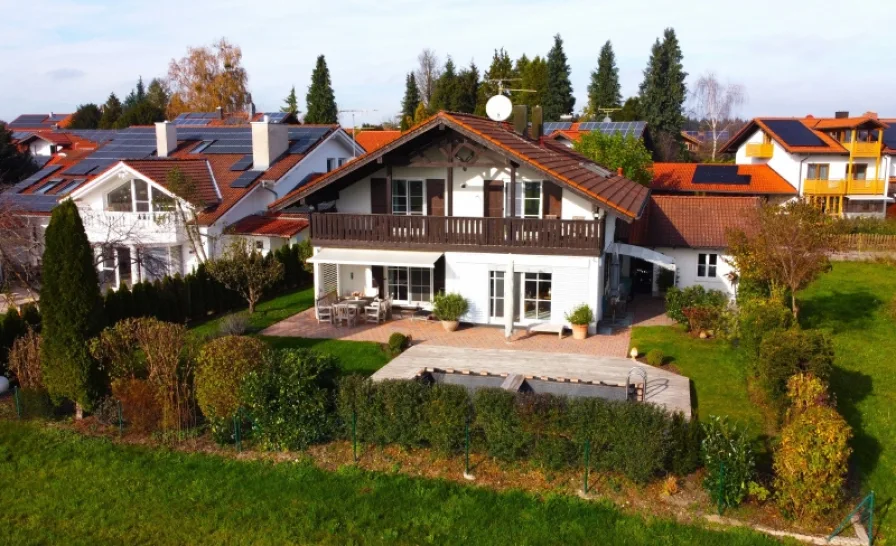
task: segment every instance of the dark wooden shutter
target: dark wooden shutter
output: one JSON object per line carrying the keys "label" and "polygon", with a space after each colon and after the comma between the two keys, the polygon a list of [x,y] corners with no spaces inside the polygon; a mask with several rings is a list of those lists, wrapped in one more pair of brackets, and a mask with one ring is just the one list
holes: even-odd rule
{"label": "dark wooden shutter", "polygon": [[390,211],[390,207],[388,202],[387,187],[387,180],[384,178],[372,178],[370,182],[371,202],[371,214],[388,214]]}
{"label": "dark wooden shutter", "polygon": [[371,266],[371,271],[373,280],[375,285],[378,289],[378,295],[381,299],[385,297],[384,288],[385,290],[384,273],[384,266]]}
{"label": "dark wooden shutter", "polygon": [[486,180],[484,183],[484,217],[503,217],[504,213],[504,204],[503,181],[499,180]]}
{"label": "dark wooden shutter", "polygon": [[427,204],[428,216],[445,216],[445,181],[442,179],[426,179]]}
{"label": "dark wooden shutter", "polygon": [[549,181],[543,181],[542,185],[543,201],[543,216],[554,216],[557,218],[561,218],[562,210],[562,187]]}
{"label": "dark wooden shutter", "polygon": [[445,291],[445,275],[446,277],[445,258],[443,254],[434,264],[433,273],[433,285],[434,295]]}

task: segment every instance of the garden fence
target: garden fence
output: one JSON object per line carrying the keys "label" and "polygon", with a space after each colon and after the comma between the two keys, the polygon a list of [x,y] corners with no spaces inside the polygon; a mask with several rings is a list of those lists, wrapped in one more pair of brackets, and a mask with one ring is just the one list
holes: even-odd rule
{"label": "garden fence", "polygon": [[839,236],[839,247],[844,251],[851,252],[896,252],[896,235],[876,234],[849,234]]}

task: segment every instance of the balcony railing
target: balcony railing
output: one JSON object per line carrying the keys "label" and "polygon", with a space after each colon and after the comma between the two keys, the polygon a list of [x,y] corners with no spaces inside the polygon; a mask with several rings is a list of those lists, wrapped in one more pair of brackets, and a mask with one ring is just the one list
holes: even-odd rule
{"label": "balcony railing", "polygon": [[853,157],[879,157],[881,150],[881,142],[854,142],[850,144],[846,144],[847,149],[851,149]]}
{"label": "balcony railing", "polygon": [[509,252],[525,254],[554,254],[596,256],[600,255],[599,222],[580,220],[465,217],[446,217],[316,213],[311,215],[311,238],[314,245],[389,249],[454,250],[473,252]]}
{"label": "balcony railing", "polygon": [[877,179],[855,180],[851,179],[847,181],[847,194],[854,195],[883,195],[886,184],[886,181],[881,179]]}
{"label": "balcony railing", "polygon": [[119,240],[125,242],[129,241],[152,244],[157,243],[174,243],[184,240],[186,236],[183,224],[179,215],[173,212],[118,212],[97,210],[88,208],[80,208],[79,212],[84,226],[91,241],[104,240]]}
{"label": "balcony railing", "polygon": [[808,179],[804,181],[804,195],[879,195],[883,196],[886,181],[881,179],[873,179],[859,180],[855,179],[837,180],[816,180]]}
{"label": "balcony railing", "polygon": [[755,143],[753,144],[747,144],[746,149],[746,153],[747,157],[764,158],[771,158],[773,155],[773,143]]}

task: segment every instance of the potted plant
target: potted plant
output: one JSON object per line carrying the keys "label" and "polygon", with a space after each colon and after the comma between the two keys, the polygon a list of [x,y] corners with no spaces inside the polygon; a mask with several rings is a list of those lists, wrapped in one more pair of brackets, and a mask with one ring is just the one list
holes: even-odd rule
{"label": "potted plant", "polygon": [[460,317],[464,315],[468,309],[468,303],[466,299],[458,293],[439,293],[434,297],[433,314],[437,319],[441,321],[443,327],[450,332],[457,330]]}
{"label": "potted plant", "polygon": [[593,310],[586,304],[580,304],[565,315],[566,319],[572,326],[573,338],[579,340],[586,339],[588,334],[588,326],[593,320]]}

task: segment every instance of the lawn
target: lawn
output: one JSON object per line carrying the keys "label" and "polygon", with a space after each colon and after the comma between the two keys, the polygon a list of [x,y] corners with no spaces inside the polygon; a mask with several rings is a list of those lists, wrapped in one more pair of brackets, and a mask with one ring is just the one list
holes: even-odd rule
{"label": "lawn", "polygon": [[[257,304],[254,314],[249,315],[247,310],[242,311],[247,317],[249,321],[248,328],[250,332],[258,332],[280,321],[309,308],[314,305],[313,288],[309,288],[281,295]],[[196,336],[208,336],[216,334],[224,317],[217,317],[194,326],[190,329]]]}
{"label": "lawn", "polygon": [[520,492],[498,493],[490,490],[443,481],[412,478],[397,474],[363,472],[350,466],[333,474],[303,462],[277,464],[234,460],[205,454],[188,454],[136,446],[116,445],[108,441],[26,423],[6,422],[0,428],[0,498],[4,523],[0,528],[0,544],[291,544],[574,544],[757,545],[777,544],[773,539],[741,529],[718,531],[657,519],[624,514],[609,505],[552,495],[544,499]]}
{"label": "lawn", "polygon": [[340,368],[343,374],[357,373],[365,375],[370,375],[386,364],[390,359],[380,344],[373,342],[349,341],[334,339],[320,339],[285,337],[258,336],[275,349],[300,348],[311,349],[333,355],[340,361]]}

